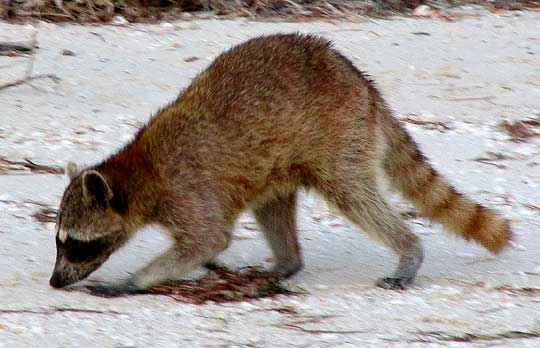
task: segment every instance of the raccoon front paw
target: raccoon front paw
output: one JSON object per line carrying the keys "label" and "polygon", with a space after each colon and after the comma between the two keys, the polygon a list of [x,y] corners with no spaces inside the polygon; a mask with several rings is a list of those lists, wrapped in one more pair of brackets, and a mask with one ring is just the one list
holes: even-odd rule
{"label": "raccoon front paw", "polygon": [[219,270],[226,269],[228,268],[224,265],[216,261],[210,261],[204,264],[203,263],[203,267],[210,271],[214,271]]}
{"label": "raccoon front paw", "polygon": [[128,282],[118,285],[89,285],[84,288],[89,294],[100,297],[109,298],[120,297],[140,293],[141,293],[145,290],[139,288],[133,283],[128,281]]}
{"label": "raccoon front paw", "polygon": [[414,282],[412,278],[404,278],[388,277],[384,277],[386,278],[379,279],[376,284],[379,287],[390,290],[404,290],[410,285]]}

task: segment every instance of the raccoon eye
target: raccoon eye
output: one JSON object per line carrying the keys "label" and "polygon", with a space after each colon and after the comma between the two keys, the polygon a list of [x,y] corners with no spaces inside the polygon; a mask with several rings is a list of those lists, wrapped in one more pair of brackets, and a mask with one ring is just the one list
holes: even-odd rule
{"label": "raccoon eye", "polygon": [[63,246],[66,255],[69,262],[77,263],[86,262],[101,256],[107,247],[107,243],[103,238],[88,242],[76,240],[72,238],[68,237],[64,243],[58,240],[57,241]]}

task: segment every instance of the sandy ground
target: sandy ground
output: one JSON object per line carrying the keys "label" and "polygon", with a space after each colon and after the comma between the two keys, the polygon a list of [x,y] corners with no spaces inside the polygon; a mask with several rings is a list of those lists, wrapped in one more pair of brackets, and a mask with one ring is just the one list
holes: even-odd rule
{"label": "sandy ground", "polygon": [[[163,296],[138,296],[107,300],[76,292],[55,291],[47,286],[55,255],[52,224],[40,224],[30,217],[44,203],[56,208],[67,180],[62,176],[5,171],[0,178],[0,347],[323,347],[328,348],[393,347],[540,347],[540,338],[520,338],[512,331],[529,332],[540,331],[540,295],[522,289],[540,287],[540,137],[517,143],[496,125],[505,120],[512,122],[540,116],[540,12],[516,13],[499,16],[488,13],[454,22],[402,19],[353,23],[262,23],[208,20],[122,27],[40,24],[34,74],[56,74],[62,81],[43,80],[0,91],[0,156],[14,160],[27,158],[40,163],[63,165],[69,160],[92,164],[116,149],[133,135],[137,126],[173,97],[221,51],[248,38],[265,33],[298,31],[317,33],[335,41],[336,46],[376,80],[398,117],[439,123],[433,130],[428,124],[406,125],[435,165],[459,189],[511,218],[517,238],[514,247],[496,259],[474,244],[467,244],[443,232],[440,226],[413,217],[407,221],[425,242],[427,256],[416,286],[405,292],[387,291],[374,287],[374,280],[393,271],[396,258],[382,246],[368,240],[350,224],[336,216],[314,195],[304,197],[299,217],[306,269],[287,283],[290,287],[306,289],[306,296],[258,300],[249,303],[194,305],[184,304]],[[166,237],[149,227],[90,278],[108,281],[123,279],[167,246]],[[237,224],[237,239],[221,259],[231,266],[269,265],[269,252],[250,215],[244,215]],[[22,57],[0,57],[0,84],[22,77],[29,59]],[[0,41],[25,41],[31,37],[32,27],[0,23]],[[505,159],[483,164],[473,159],[502,153]],[[408,209],[396,196],[391,198],[404,211]],[[458,342],[468,334],[474,335],[471,342]],[[62,55],[64,49],[70,49],[75,55]]]}

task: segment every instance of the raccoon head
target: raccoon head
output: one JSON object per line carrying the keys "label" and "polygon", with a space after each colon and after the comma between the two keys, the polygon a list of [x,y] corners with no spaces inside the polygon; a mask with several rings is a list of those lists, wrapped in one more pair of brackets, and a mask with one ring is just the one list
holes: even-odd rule
{"label": "raccoon head", "polygon": [[111,254],[123,244],[126,238],[126,230],[123,216],[114,202],[115,196],[114,191],[106,178],[96,170],[88,169],[81,172],[77,171],[75,166],[68,165],[67,172],[70,177],[71,181],[65,191],[61,202],[56,224],[56,242],[57,256],[53,273],[49,284],[57,289],[74,283],[84,279],[105,262]]}

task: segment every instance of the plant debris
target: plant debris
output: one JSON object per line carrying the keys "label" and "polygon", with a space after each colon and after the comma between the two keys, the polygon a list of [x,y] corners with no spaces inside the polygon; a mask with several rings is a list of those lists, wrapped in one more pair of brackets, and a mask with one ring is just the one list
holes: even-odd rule
{"label": "plant debris", "polygon": [[29,171],[33,173],[61,174],[64,174],[64,169],[59,166],[53,166],[38,164],[28,159],[24,159],[24,161],[15,161],[9,160],[3,157],[0,157],[0,174],[7,174],[11,172]]}
{"label": "plant debris", "polygon": [[199,60],[200,58],[195,56],[191,56],[186,58],[183,60],[186,62],[194,62]]}
{"label": "plant debris", "polygon": [[299,325],[289,324],[285,324],[280,327],[299,331],[306,333],[313,334],[346,334],[344,335],[352,334],[367,333],[367,331],[363,330],[340,330],[318,329],[309,329]]}
{"label": "plant debris", "polygon": [[400,118],[400,121],[407,123],[413,124],[429,130],[436,130],[440,132],[444,132],[452,129],[452,127],[448,126],[446,123],[439,121],[421,120],[423,119],[408,117],[402,117],[404,118]]}
{"label": "plant debris", "polygon": [[32,214],[31,216],[36,220],[41,223],[45,223],[56,222],[57,214],[58,214],[58,210],[47,206],[45,206],[38,211]]}
{"label": "plant debris", "polygon": [[373,1],[355,0],[351,1],[331,0],[252,0],[245,1],[231,0],[183,0],[179,1],[165,0],[90,0],[86,1],[68,0],[20,0],[8,2],[8,9],[0,10],[0,18],[9,19],[23,19],[31,17],[56,22],[110,22],[120,17],[125,18],[126,22],[150,22],[178,17],[184,12],[190,13],[199,12],[211,12],[219,16],[261,17],[266,18],[270,17],[295,18],[340,18],[356,14],[371,14],[377,16],[389,15],[401,12],[411,13],[419,4],[427,1],[423,0]]}
{"label": "plant debris", "polygon": [[536,212],[540,213],[540,205],[536,206],[538,205],[528,204],[522,204],[522,206],[530,210],[532,210]]}
{"label": "plant debris", "polygon": [[[517,121],[512,123],[505,121],[499,124],[499,128],[503,130],[511,136],[513,141],[525,141],[533,137],[540,137],[540,122],[540,118],[532,118],[525,120],[521,121]],[[535,128],[539,128],[537,131]]]}
{"label": "plant debris", "polygon": [[63,49],[65,50],[62,50],[61,54],[65,56],[76,56],[75,52],[71,50],[67,49]]}
{"label": "plant debris", "polygon": [[[31,38],[30,42],[27,46],[31,49],[25,53],[29,53],[29,58],[27,66],[25,72],[24,76],[14,81],[5,83],[0,85],[0,90],[18,86],[23,84],[27,84],[36,89],[38,89],[29,82],[39,79],[49,79],[56,83],[58,83],[62,80],[54,74],[40,74],[34,75],[33,72],[36,56],[32,53],[34,53],[33,47],[37,47],[37,36],[38,32],[34,31]],[[18,55],[17,51],[11,51],[12,55]],[[23,47],[19,45],[19,51]]]}
{"label": "plant debris", "polygon": [[235,17],[248,17],[258,19],[274,19],[303,21],[321,19],[353,19],[360,16],[383,17],[398,15],[414,16],[418,18],[439,18],[450,21],[463,16],[458,13],[453,14],[447,10],[466,4],[473,4],[485,7],[495,13],[513,10],[540,9],[540,0],[503,0],[491,1],[469,0],[394,0],[390,1],[360,0],[237,0],[90,0],[83,1],[79,0],[0,0],[0,19],[23,20],[31,18],[55,22],[74,22],[79,23],[114,22],[121,18],[122,25],[132,22],[153,22],[183,17],[183,13],[188,13],[189,18],[193,14],[210,12],[217,16],[226,18]]}
{"label": "plant debris", "polygon": [[414,333],[422,337],[417,342],[431,342],[428,338],[434,338],[439,341],[452,342],[465,342],[488,341],[493,341],[505,339],[527,339],[540,337],[540,332],[535,330],[530,331],[512,331],[490,334],[479,334],[467,333],[454,335],[441,332],[424,332],[422,331]]}
{"label": "plant debris", "polygon": [[479,162],[481,163],[495,166],[500,169],[507,169],[509,168],[505,165],[498,163],[497,162],[505,160],[515,160],[516,158],[506,155],[501,153],[488,151],[484,156],[478,157],[473,159],[473,161]]}
{"label": "plant debris", "polygon": [[519,295],[537,296],[540,295],[540,288],[525,287],[521,288],[517,288],[506,285],[506,286],[497,287],[496,290],[507,293]]}
{"label": "plant debris", "polygon": [[177,301],[196,304],[203,304],[209,301],[220,303],[246,301],[257,298],[272,297],[279,295],[297,295],[300,293],[283,288],[279,280],[274,274],[257,267],[247,267],[234,272],[226,268],[220,267],[212,270],[203,278],[195,280],[183,280],[171,282],[150,289],[147,293],[155,295],[165,295],[170,297]]}
{"label": "plant debris", "polygon": [[540,127],[540,117],[536,117],[538,118],[532,118],[522,121],[521,122],[527,125],[534,127]]}
{"label": "plant debris", "polygon": [[0,309],[0,314],[27,314],[50,315],[54,315],[58,313],[62,313],[66,312],[73,313],[82,313],[114,315],[125,315],[125,313],[115,311],[91,309],[80,308],[64,307],[54,307],[40,310],[22,309]]}
{"label": "plant debris", "polygon": [[34,46],[31,45],[26,43],[3,42],[0,42],[0,56],[17,56],[30,54],[34,51]]}

